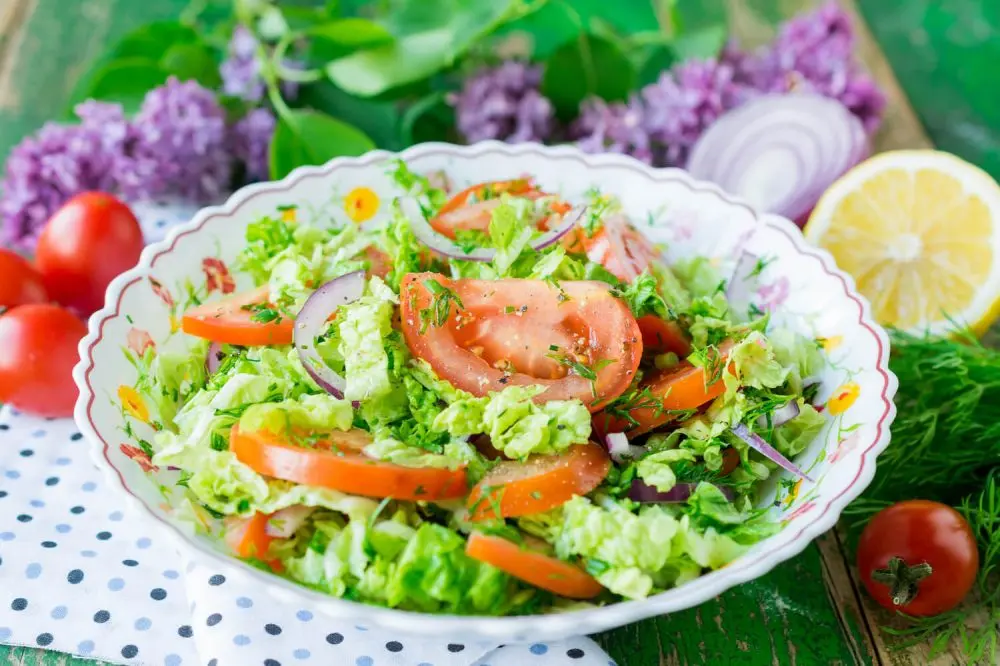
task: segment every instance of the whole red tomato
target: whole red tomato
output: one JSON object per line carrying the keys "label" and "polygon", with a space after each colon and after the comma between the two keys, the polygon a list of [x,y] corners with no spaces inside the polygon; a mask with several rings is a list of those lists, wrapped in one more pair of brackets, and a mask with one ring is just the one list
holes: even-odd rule
{"label": "whole red tomato", "polygon": [[66,309],[50,304],[29,304],[13,308],[0,316],[0,403],[10,403],[22,411],[40,416],[60,417],[71,416],[79,392],[72,378],[72,370],[78,359],[77,345],[86,332],[85,324]]}
{"label": "whole red tomato", "polygon": [[61,304],[86,316],[103,306],[106,288],[115,277],[136,264],[143,248],[143,238],[137,219],[126,205],[111,195],[99,192],[86,192],[73,197],[58,210],[48,222],[40,235],[36,251],[36,264],[50,296]]}
{"label": "whole red tomato", "polygon": [[874,516],[862,532],[857,554],[857,564],[863,582],[870,595],[883,607],[917,616],[933,616],[950,610],[961,602],[975,582],[979,566],[979,557],[976,540],[967,522],[957,511],[943,504],[925,500],[909,500],[892,505]]}
{"label": "whole red tomato", "polygon": [[11,308],[23,304],[44,302],[48,299],[41,276],[29,262],[11,250],[0,248],[0,309]]}

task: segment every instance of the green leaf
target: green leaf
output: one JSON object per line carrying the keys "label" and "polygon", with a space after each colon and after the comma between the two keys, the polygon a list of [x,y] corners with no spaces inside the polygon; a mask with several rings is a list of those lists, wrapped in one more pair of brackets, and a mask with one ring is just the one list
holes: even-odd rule
{"label": "green leaf", "polygon": [[211,50],[202,44],[191,44],[179,43],[171,46],[164,54],[159,64],[164,71],[182,80],[194,80],[207,88],[214,89],[220,86],[222,82],[218,68],[218,64]]}
{"label": "green leaf", "polygon": [[400,111],[396,103],[359,98],[348,94],[329,81],[324,80],[301,87],[296,105],[313,108],[355,126],[372,139],[378,147],[390,150],[399,150],[407,145],[400,140]]}
{"label": "green leaf", "polygon": [[454,140],[455,115],[453,107],[446,102],[446,92],[435,92],[417,101],[409,107],[403,115],[401,125],[401,138],[405,145],[431,141],[445,141]]}
{"label": "green leaf", "polygon": [[393,43],[394,39],[393,35],[383,26],[373,21],[361,18],[345,18],[327,22],[310,28],[306,33],[310,38],[332,43],[340,46],[354,49],[367,48]]}
{"label": "green leaf", "polygon": [[496,28],[510,12],[517,0],[404,0],[393,8],[385,27],[398,38],[393,44],[355,53],[332,62],[325,68],[330,79],[345,91],[363,97],[371,97],[405,84],[424,79],[450,65],[481,37]]}
{"label": "green leaf", "polygon": [[110,49],[103,60],[108,61],[127,58],[144,58],[155,61],[159,60],[166,50],[174,45],[196,43],[200,41],[198,34],[192,27],[173,21],[164,21],[147,24],[129,33]]}
{"label": "green leaf", "polygon": [[300,165],[320,165],[335,157],[342,156],[357,156],[374,149],[375,145],[368,136],[355,127],[318,111],[306,109],[294,109],[281,114],[270,148],[270,169],[272,179],[280,179]]}
{"label": "green leaf", "polygon": [[716,57],[722,49],[728,37],[728,32],[726,26],[721,24],[703,28],[696,31],[686,32],[678,36],[671,44],[672,49],[680,61],[691,59],[706,59]]}
{"label": "green leaf", "polygon": [[655,46],[649,49],[643,60],[639,70],[637,83],[638,87],[643,87],[658,80],[661,73],[668,70],[679,60],[672,49],[665,46]]}
{"label": "green leaf", "polygon": [[583,35],[560,48],[546,61],[544,74],[541,86],[542,93],[549,97],[556,109],[558,115],[563,118],[570,118],[578,112],[580,102],[588,96],[595,95],[609,101],[623,100],[635,86],[637,74],[632,63],[619,47],[607,40],[590,35]]}
{"label": "green leaf", "polygon": [[164,83],[168,76],[166,72],[153,62],[140,58],[117,60],[99,69],[90,81],[90,86],[83,98],[91,98],[106,101],[118,102],[123,106],[126,113],[132,113],[138,110],[147,91]]}

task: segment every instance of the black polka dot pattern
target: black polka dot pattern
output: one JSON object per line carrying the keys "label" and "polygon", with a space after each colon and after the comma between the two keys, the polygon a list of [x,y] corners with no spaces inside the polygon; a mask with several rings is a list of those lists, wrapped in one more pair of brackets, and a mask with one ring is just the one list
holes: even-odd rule
{"label": "black polka dot pattern", "polygon": [[334,632],[336,633],[331,633],[326,636],[326,642],[332,645],[337,645],[341,644],[344,640],[344,636],[342,634]]}
{"label": "black polka dot pattern", "polygon": [[123,647],[121,651],[121,655],[126,658],[130,659],[136,657],[139,651],[135,645],[130,644]]}
{"label": "black polka dot pattern", "polygon": [[70,436],[71,441],[79,441],[83,437],[81,433],[76,433]]}
{"label": "black polka dot pattern", "polygon": [[400,642],[396,641],[389,641],[385,646],[387,651],[395,653],[401,652],[403,650],[403,646]]}
{"label": "black polka dot pattern", "polygon": [[222,619],[222,615],[218,613],[213,614],[209,615],[206,621],[206,625],[211,627],[216,625],[220,623]]}
{"label": "black polka dot pattern", "polygon": [[70,513],[77,515],[84,513],[85,509],[83,506],[75,506],[70,509]]}
{"label": "black polka dot pattern", "polygon": [[167,593],[164,589],[160,588],[154,588],[150,593],[150,597],[155,600],[159,601],[164,599],[167,597]]}
{"label": "black polka dot pattern", "polygon": [[270,659],[265,659],[263,663],[264,666],[281,666],[280,662],[276,660],[272,659],[268,658]]}
{"label": "black polka dot pattern", "polygon": [[130,559],[126,559],[122,561],[122,565],[129,567],[134,567],[138,566],[139,563],[135,560]]}
{"label": "black polka dot pattern", "polygon": [[67,577],[67,581],[72,584],[78,584],[84,579],[84,575],[83,571],[78,569],[74,569],[68,573]]}
{"label": "black polka dot pattern", "polygon": [[45,480],[45,485],[48,486],[54,486],[58,484],[59,482],[59,478],[57,477],[50,477]]}
{"label": "black polka dot pattern", "polygon": [[193,633],[193,628],[189,625],[183,625],[178,628],[177,634],[184,638],[188,638],[192,637]]}
{"label": "black polka dot pattern", "polygon": [[97,534],[96,537],[99,540],[105,541],[110,539],[112,535],[111,533],[106,531],[102,531]]}
{"label": "black polka dot pattern", "polygon": [[40,646],[44,647],[50,645],[54,639],[51,633],[46,632],[39,634],[36,638],[36,643]]}
{"label": "black polka dot pattern", "polygon": [[224,576],[220,574],[216,574],[211,576],[209,580],[209,585],[214,586],[218,586],[223,584],[226,580]]}
{"label": "black polka dot pattern", "polygon": [[207,666],[218,666],[218,660],[214,658],[212,658],[207,662]]}
{"label": "black polka dot pattern", "polygon": [[585,656],[585,652],[581,649],[577,648],[573,648],[566,651],[567,656],[572,659],[581,659]]}
{"label": "black polka dot pattern", "polygon": [[273,623],[269,623],[264,626],[265,632],[270,635],[274,636],[281,635],[282,631],[281,627]]}
{"label": "black polka dot pattern", "polygon": [[454,653],[462,652],[466,647],[462,644],[448,644],[447,647],[448,651]]}
{"label": "black polka dot pattern", "polygon": [[15,611],[22,611],[27,607],[28,603],[26,599],[22,598],[15,598],[11,603],[11,609]]}
{"label": "black polka dot pattern", "polygon": [[110,615],[109,611],[105,610],[101,610],[94,614],[93,619],[95,623],[107,623],[110,619]]}
{"label": "black polka dot pattern", "polygon": [[44,548],[51,549],[57,547],[57,543],[52,541],[43,541],[40,545]]}
{"label": "black polka dot pattern", "polygon": [[34,518],[30,515],[25,514],[21,514],[17,516],[17,520],[20,522],[25,523],[31,522]]}
{"label": "black polka dot pattern", "polygon": [[34,455],[34,451],[30,449],[24,449],[19,452],[19,455],[26,458]]}

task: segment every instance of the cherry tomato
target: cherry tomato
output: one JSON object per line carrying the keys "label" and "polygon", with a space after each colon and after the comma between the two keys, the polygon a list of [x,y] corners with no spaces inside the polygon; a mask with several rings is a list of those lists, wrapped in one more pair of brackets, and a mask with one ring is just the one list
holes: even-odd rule
{"label": "cherry tomato", "polygon": [[881,511],[872,518],[861,535],[857,553],[857,565],[863,582],[870,595],[883,607],[917,616],[934,616],[952,609],[964,599],[975,582],[979,566],[979,555],[975,538],[967,522],[957,511],[943,504],[925,500],[910,500],[897,503]]}
{"label": "cherry tomato", "polygon": [[604,448],[594,443],[572,446],[560,454],[529,456],[526,461],[500,462],[491,469],[470,492],[467,503],[472,520],[484,520],[540,513],[561,505],[576,496],[588,494],[602,482],[610,470],[610,460]]}
{"label": "cherry tomato", "polygon": [[252,291],[234,295],[220,301],[209,302],[190,309],[183,314],[182,329],[187,334],[225,344],[246,346],[291,344],[293,340],[293,320],[284,314],[274,310],[274,318],[262,317],[256,306],[268,306],[269,293],[266,285]]}
{"label": "cherry tomato", "polygon": [[428,362],[437,374],[459,388],[480,397],[511,385],[540,385],[548,388],[536,398],[539,402],[578,398],[594,411],[627,389],[642,357],[642,344],[637,323],[626,305],[611,294],[606,283],[586,281],[565,281],[557,288],[543,281],[515,279],[487,281],[468,279],[452,280],[435,273],[415,273],[406,275],[401,286],[401,319],[404,336],[412,353]]}
{"label": "cherry tomato", "polygon": [[545,544],[527,535],[522,546],[501,537],[474,532],[468,538],[465,553],[474,559],[490,564],[515,577],[537,587],[567,598],[584,599],[592,598],[600,594],[604,588],[578,565],[560,560],[545,553]]}
{"label": "cherry tomato", "polygon": [[103,305],[107,285],[119,274],[136,265],[144,245],[140,226],[132,211],[123,203],[109,194],[98,192],[86,192],[73,197],[54,214],[41,233],[36,250],[36,264],[49,294],[53,299],[83,315],[91,314]]}
{"label": "cherry tomato", "polygon": [[47,299],[47,294],[41,276],[33,266],[25,259],[11,250],[0,248],[0,310],[30,303],[44,303]]}
{"label": "cherry tomato", "polygon": [[327,432],[316,441],[311,437],[308,446],[299,445],[287,437],[264,431],[243,433],[237,425],[230,432],[230,447],[238,459],[260,474],[300,484],[330,488],[343,492],[371,497],[429,501],[464,497],[467,491],[465,468],[451,469],[423,467],[409,467],[377,460],[365,455],[362,450],[371,440],[367,433],[361,430]]}
{"label": "cherry tomato", "polygon": [[87,330],[83,322],[64,308],[49,304],[29,304],[16,307],[0,316],[0,403],[9,403],[25,412],[39,416],[52,417],[71,417],[78,395],[78,390],[72,378],[72,370],[79,359],[77,347]]}

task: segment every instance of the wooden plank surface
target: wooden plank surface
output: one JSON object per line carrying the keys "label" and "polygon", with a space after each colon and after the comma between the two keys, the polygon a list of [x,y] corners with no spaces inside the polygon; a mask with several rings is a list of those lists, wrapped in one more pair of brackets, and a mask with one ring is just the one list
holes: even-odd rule
{"label": "wooden plank surface", "polygon": [[[637,623],[596,637],[621,666],[718,664],[781,665],[846,664],[907,666],[928,663],[925,648],[902,653],[889,651],[878,627],[889,619],[860,593],[851,572],[851,564],[836,534],[827,534],[798,557],[756,581],[730,591],[696,609]],[[0,155],[48,119],[62,115],[64,101],[83,65],[117,36],[139,24],[176,15],[187,0],[0,0]],[[884,127],[876,139],[878,149],[931,146],[889,63],[867,29],[860,25],[860,53],[866,65],[889,95],[890,102]],[[775,21],[816,3],[810,0],[701,0],[705,3],[730,12],[733,30],[753,44],[770,38]],[[877,20],[876,33],[898,47],[891,55],[897,72],[909,59],[900,36],[905,30],[904,16],[918,22],[926,32],[927,19],[906,9],[910,0],[857,0],[866,16]],[[0,647],[0,663],[22,666],[92,666],[97,663],[35,649]],[[953,7],[991,4],[1000,8],[1000,2],[979,3],[975,0],[952,0]],[[952,652],[934,662],[935,666],[962,662]],[[979,131],[988,135],[1000,127],[999,122]],[[857,8],[847,0],[844,5],[858,17]],[[930,0],[914,0],[926,8]],[[907,78],[914,68],[905,68]]]}

